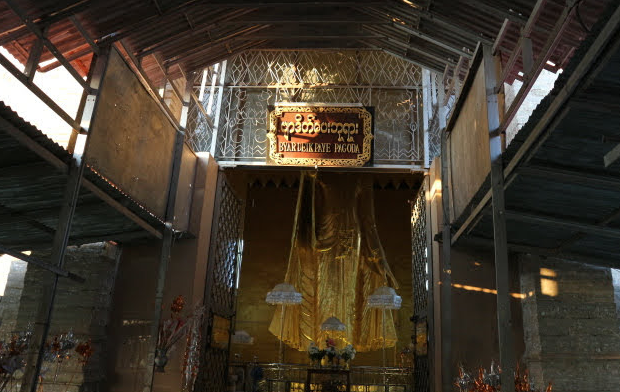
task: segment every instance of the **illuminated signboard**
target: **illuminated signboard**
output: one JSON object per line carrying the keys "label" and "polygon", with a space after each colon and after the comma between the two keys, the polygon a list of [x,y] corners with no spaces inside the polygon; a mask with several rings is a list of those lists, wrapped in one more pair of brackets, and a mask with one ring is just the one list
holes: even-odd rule
{"label": "illuminated signboard", "polygon": [[299,104],[295,106],[277,106],[269,114],[269,162],[279,165],[317,166],[364,166],[371,158],[372,136],[372,115],[367,109],[361,106],[323,106],[303,105]]}

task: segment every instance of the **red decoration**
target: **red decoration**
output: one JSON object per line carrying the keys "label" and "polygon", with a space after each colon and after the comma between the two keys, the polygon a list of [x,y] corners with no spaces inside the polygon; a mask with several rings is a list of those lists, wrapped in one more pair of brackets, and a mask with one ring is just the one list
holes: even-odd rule
{"label": "red decoration", "polygon": [[76,346],[75,350],[80,356],[80,361],[83,365],[87,363],[90,357],[94,354],[94,350],[92,346],[90,338],[88,341],[80,343]]}

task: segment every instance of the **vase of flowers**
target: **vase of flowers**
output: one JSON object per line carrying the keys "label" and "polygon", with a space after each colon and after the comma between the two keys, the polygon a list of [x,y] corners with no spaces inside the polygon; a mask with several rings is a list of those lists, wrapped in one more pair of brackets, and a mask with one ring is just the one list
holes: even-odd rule
{"label": "vase of flowers", "polygon": [[180,295],[175,298],[170,307],[171,314],[169,318],[160,323],[158,341],[155,353],[154,364],[156,372],[163,372],[168,361],[168,356],[170,351],[187,333],[189,324],[188,321],[191,317],[185,317],[181,314],[185,305],[185,298]]}
{"label": "vase of flowers", "polygon": [[26,359],[33,334],[31,325],[29,323],[27,330],[11,336],[10,339],[0,341],[0,392],[10,391],[16,378],[16,374],[22,373],[26,365]]}
{"label": "vase of flowers", "polygon": [[335,361],[338,357],[338,350],[336,349],[336,345],[334,340],[330,338],[326,338],[326,346],[325,353],[328,359],[328,361],[331,367],[336,367],[338,363],[335,363]]}
{"label": "vase of flowers", "polygon": [[308,353],[314,367],[320,367],[322,359],[324,358],[326,354],[326,350],[322,350],[313,342],[311,342],[309,347],[308,349]]}
{"label": "vase of flowers", "polygon": [[345,368],[348,369],[350,364],[350,361],[355,358],[356,352],[355,348],[350,344],[349,344],[343,348],[340,353],[340,357],[344,360],[345,364]]}

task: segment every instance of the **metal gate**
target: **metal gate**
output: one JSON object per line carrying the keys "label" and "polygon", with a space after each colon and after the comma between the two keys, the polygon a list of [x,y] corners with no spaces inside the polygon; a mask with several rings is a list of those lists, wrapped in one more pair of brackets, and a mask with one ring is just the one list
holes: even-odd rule
{"label": "metal gate", "polygon": [[220,172],[218,178],[206,281],[205,294],[205,318],[202,333],[202,352],[198,376],[196,382],[195,391],[206,392],[221,392],[227,390],[229,349],[231,336],[234,328],[234,320],[236,304],[237,278],[240,268],[243,243],[242,238],[244,203],[242,199],[237,196],[227,180],[224,173]]}
{"label": "metal gate", "polygon": [[413,284],[413,298],[414,310],[412,319],[413,323],[414,365],[414,384],[416,392],[430,392],[429,343],[428,335],[429,327],[429,309],[429,289],[432,289],[432,284],[429,280],[429,274],[428,251],[427,232],[426,193],[423,186],[412,204],[411,218],[412,228],[412,262]]}

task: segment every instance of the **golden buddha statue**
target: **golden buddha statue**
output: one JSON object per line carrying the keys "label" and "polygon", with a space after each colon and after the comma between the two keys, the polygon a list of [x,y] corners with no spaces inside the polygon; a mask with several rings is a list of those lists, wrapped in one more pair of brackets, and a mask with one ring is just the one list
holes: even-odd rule
{"label": "golden buddha statue", "polygon": [[[282,308],[278,308],[272,320],[269,330],[289,346],[305,352],[312,341],[322,344],[328,336],[339,339],[341,345],[352,343],[359,352],[380,349],[383,345],[382,317],[381,310],[366,308],[366,298],[381,286],[399,287],[389,267],[379,238],[375,222],[372,177],[347,173],[302,173],[299,189],[289,258],[285,282],[293,285],[304,296],[301,305],[285,308],[283,333],[280,337],[280,324]],[[338,317],[347,327],[339,336],[321,330],[321,323],[332,316]],[[386,311],[385,332],[386,347],[393,347],[397,339],[392,312]]]}

